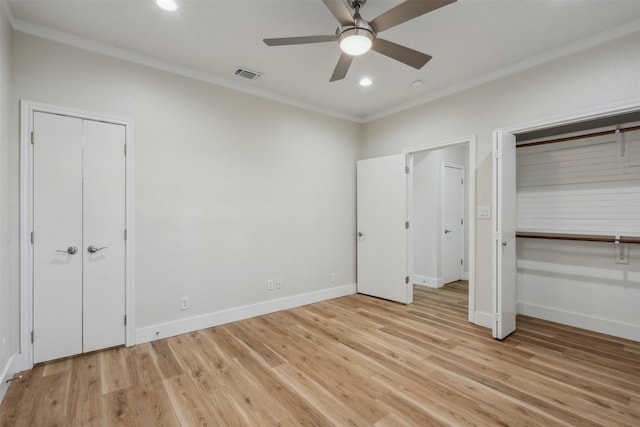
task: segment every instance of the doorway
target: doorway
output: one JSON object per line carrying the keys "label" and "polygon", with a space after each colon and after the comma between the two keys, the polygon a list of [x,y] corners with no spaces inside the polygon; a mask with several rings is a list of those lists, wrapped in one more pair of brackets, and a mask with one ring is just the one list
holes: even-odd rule
{"label": "doorway", "polygon": [[409,170],[408,215],[411,226],[408,235],[409,269],[412,284],[434,288],[442,287],[447,283],[468,279],[468,320],[474,324],[475,317],[475,222],[472,220],[475,206],[476,136],[471,136],[448,142],[405,150],[408,157]]}
{"label": "doorway", "polygon": [[23,246],[21,252],[21,354],[24,370],[37,363],[133,342],[132,325],[132,206],[131,201],[132,177],[132,122],[51,106],[22,101],[21,151],[22,157],[21,208]]}

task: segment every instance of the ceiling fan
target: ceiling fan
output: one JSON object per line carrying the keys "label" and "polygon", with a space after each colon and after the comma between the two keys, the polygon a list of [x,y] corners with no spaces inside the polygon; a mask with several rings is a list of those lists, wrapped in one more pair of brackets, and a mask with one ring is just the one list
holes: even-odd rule
{"label": "ceiling fan", "polygon": [[344,79],[354,57],[365,53],[370,49],[417,69],[421,68],[430,60],[431,56],[409,48],[377,37],[377,34],[412,19],[452,3],[457,0],[407,0],[379,16],[371,21],[364,20],[360,14],[360,9],[368,0],[346,0],[354,11],[353,16],[343,0],[323,0],[323,2],[340,24],[336,30],[335,34],[310,36],[262,39],[269,46],[297,45],[338,41],[342,52],[329,82]]}

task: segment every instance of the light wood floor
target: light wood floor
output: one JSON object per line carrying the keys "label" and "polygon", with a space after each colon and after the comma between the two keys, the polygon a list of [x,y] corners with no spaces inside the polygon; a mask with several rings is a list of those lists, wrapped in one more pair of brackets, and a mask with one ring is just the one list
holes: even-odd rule
{"label": "light wood floor", "polygon": [[13,383],[0,409],[0,426],[79,426],[86,425],[169,426],[374,425],[378,426],[481,425],[503,425],[640,426],[640,344],[526,317],[518,317],[518,331],[501,343],[492,339],[489,331],[466,322],[466,282],[456,282],[436,291],[417,286],[413,305],[405,306],[360,295],[349,296],[129,348],[120,348],[38,366]]}

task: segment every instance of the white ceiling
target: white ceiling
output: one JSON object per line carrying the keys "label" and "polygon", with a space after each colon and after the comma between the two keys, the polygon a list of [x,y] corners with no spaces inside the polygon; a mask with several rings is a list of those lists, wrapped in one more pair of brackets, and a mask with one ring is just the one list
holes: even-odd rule
{"label": "white ceiling", "polygon": [[[433,59],[420,71],[373,52],[355,58],[345,80],[328,83],[339,56],[337,43],[274,47],[266,47],[262,38],[333,34],[338,24],[321,0],[177,0],[180,9],[172,13],[159,9],[153,0],[89,0],[57,1],[14,0],[9,2],[13,25],[16,29],[82,45],[85,39],[88,46],[131,56],[142,62],[152,58],[158,64],[175,64],[177,71],[263,95],[269,96],[355,120],[365,120],[462,88],[535,64],[559,55],[640,30],[640,0],[461,0],[381,33],[380,37],[432,55]],[[401,2],[397,0],[368,0],[361,12],[364,19],[370,20]],[[257,82],[241,79],[232,75],[238,65],[265,74]],[[357,83],[365,75],[373,80],[373,86],[363,88]],[[416,79],[424,80],[423,87],[415,88],[410,85]]]}

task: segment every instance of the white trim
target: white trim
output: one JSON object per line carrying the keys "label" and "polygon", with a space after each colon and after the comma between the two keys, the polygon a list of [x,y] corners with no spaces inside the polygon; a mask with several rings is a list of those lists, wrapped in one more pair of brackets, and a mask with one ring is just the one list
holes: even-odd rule
{"label": "white trim", "polygon": [[20,245],[20,348],[19,370],[30,369],[33,365],[33,346],[30,339],[33,321],[32,304],[33,300],[32,289],[33,253],[29,235],[33,229],[32,170],[33,166],[30,136],[33,126],[33,113],[37,111],[70,116],[91,120],[107,122],[125,126],[126,134],[127,154],[125,158],[126,190],[126,219],[127,239],[125,243],[126,252],[125,299],[125,313],[127,317],[127,324],[125,328],[125,346],[134,345],[135,317],[134,290],[134,235],[134,149],[135,145],[134,124],[132,120],[98,113],[34,102],[21,99],[20,108]]}
{"label": "white trim", "polygon": [[635,98],[629,100],[585,109],[576,111],[572,113],[549,117],[527,123],[510,126],[500,129],[509,133],[518,134],[566,125],[596,119],[636,112],[640,110],[640,98]]}
{"label": "white trim", "polygon": [[[469,171],[468,182],[468,211],[466,217],[470,219],[467,224],[469,233],[469,243],[467,256],[469,269],[468,276],[468,321],[477,324],[476,320],[475,303],[475,258],[476,221],[471,219],[475,217],[476,201],[477,148],[477,140],[476,135],[471,135],[464,137],[440,142],[430,145],[425,145],[404,149],[403,153],[409,156],[410,162],[410,172],[408,182],[408,206],[412,208],[413,204],[412,182],[413,172],[413,154],[424,151],[450,147],[458,145],[467,145],[467,159]],[[413,227],[409,227],[408,251],[408,255],[410,266],[412,266],[413,249],[412,246],[412,233]],[[410,221],[413,222],[412,210],[409,210],[408,215]]]}
{"label": "white trim", "polygon": [[629,23],[617,26],[612,29],[591,36],[528,59],[490,72],[442,89],[420,98],[362,117],[361,122],[366,123],[410,109],[417,106],[427,104],[436,100],[518,73],[537,66],[586,50],[640,31],[640,20],[636,20]]}
{"label": "white trim", "polygon": [[325,115],[358,123],[362,123],[362,118],[306,103],[243,83],[236,82],[208,73],[191,68],[155,58],[129,50],[76,36],[66,32],[57,30],[38,24],[22,20],[14,17],[10,22],[15,30],[47,39],[59,43],[120,59],[133,63],[212,84],[228,88],[262,98]]}
{"label": "white trim", "polygon": [[421,275],[413,274],[412,277],[412,284],[420,286],[423,286],[431,288],[439,288],[445,285],[443,277],[430,277]]}
{"label": "white trim", "polygon": [[481,312],[478,311],[474,313],[474,317],[475,321],[473,323],[479,326],[480,326],[491,329],[493,326],[493,316],[491,313]]}
{"label": "white trim", "polygon": [[529,316],[545,320],[559,323],[622,338],[636,341],[640,341],[640,326],[632,324],[582,314],[550,307],[518,302],[518,313]]}
{"label": "white trim", "polygon": [[0,375],[0,404],[3,400],[9,387],[9,383],[6,381],[13,377],[15,373],[19,372],[22,369],[19,369],[19,358],[17,354],[13,354],[7,361]]}
{"label": "white trim", "polygon": [[205,314],[188,318],[144,327],[136,330],[136,343],[139,344],[191,332],[224,324],[297,307],[344,296],[356,294],[356,284],[349,284],[331,288],[258,303]]}

